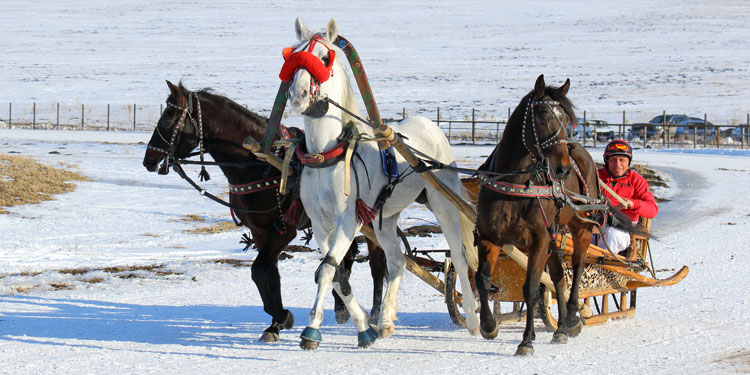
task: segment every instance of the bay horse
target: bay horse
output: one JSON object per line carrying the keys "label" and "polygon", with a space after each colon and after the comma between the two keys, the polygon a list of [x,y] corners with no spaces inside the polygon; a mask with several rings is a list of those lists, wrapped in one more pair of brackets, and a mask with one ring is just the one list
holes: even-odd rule
{"label": "bay horse", "polygon": [[[272,322],[259,339],[265,342],[277,342],[280,330],[292,328],[295,316],[283,305],[278,264],[279,253],[296,237],[297,227],[284,222],[283,217],[293,201],[286,195],[279,195],[279,171],[258,159],[240,144],[248,136],[261,140],[265,131],[267,119],[247,109],[226,97],[214,94],[207,89],[195,92],[188,91],[180,82],[179,87],[167,81],[170,91],[165,108],[154,130],[143,159],[143,164],[148,171],[168,174],[169,164],[158,167],[160,161],[187,158],[196,147],[208,153],[219,165],[230,185],[229,204],[239,208],[231,212],[239,223],[250,229],[258,254],[251,267],[252,277],[261,296],[265,312],[272,316]],[[368,242],[371,272],[373,279],[373,312],[377,313],[380,309],[385,269],[385,259],[382,250]],[[353,243],[347,254],[342,271],[347,279],[353,263],[357,245]],[[346,322],[349,314],[336,294],[336,316],[339,323]],[[291,133],[300,131],[290,128]]]}
{"label": "bay horse", "polygon": [[523,97],[509,119],[501,140],[479,171],[487,172],[477,199],[477,240],[479,255],[479,266],[475,279],[480,301],[480,332],[485,339],[494,339],[499,331],[489,306],[488,299],[492,269],[497,267],[496,261],[503,245],[514,245],[528,255],[528,266],[522,292],[528,310],[523,338],[516,351],[516,355],[533,355],[534,317],[539,302],[541,274],[547,264],[557,297],[563,296],[565,284],[561,259],[553,252],[554,240],[562,226],[566,226],[572,236],[574,247],[572,259],[573,277],[568,301],[558,301],[558,327],[552,338],[552,343],[566,343],[568,338],[578,336],[583,326],[578,314],[579,286],[585,264],[585,256],[591,241],[593,227],[600,223],[579,208],[585,205],[603,208],[601,218],[608,212],[621,222],[617,226],[631,233],[644,234],[605,200],[600,198],[595,164],[591,156],[579,143],[567,143],[566,128],[571,119],[576,119],[571,101],[566,96],[570,86],[569,79],[560,87],[547,86],[541,74],[537,79],[533,90]]}
{"label": "bay horse", "polygon": [[[403,273],[405,262],[395,233],[400,212],[419,197],[436,216],[443,230],[451,251],[451,258],[460,276],[464,295],[473,296],[468,275],[469,266],[465,253],[476,254],[473,238],[473,223],[461,215],[455,207],[413,170],[400,155],[395,155],[399,171],[395,186],[381,170],[381,153],[374,139],[374,131],[351,115],[359,112],[354,93],[342,59],[343,52],[333,45],[338,35],[336,23],[332,18],[322,32],[310,32],[298,18],[295,24],[297,44],[284,50],[285,62],[280,75],[282,81],[293,80],[287,92],[288,101],[295,112],[303,115],[305,141],[298,146],[297,153],[310,162],[301,170],[300,195],[312,223],[314,236],[326,257],[319,267],[316,277],[318,289],[310,314],[310,321],[301,335],[300,347],[308,350],[317,349],[322,339],[320,328],[323,318],[324,293],[332,286],[341,295],[358,329],[358,347],[369,347],[378,337],[387,337],[393,333],[397,309],[397,295]],[[386,254],[388,283],[376,331],[367,324],[367,316],[351,293],[345,293],[339,283],[334,281],[334,272],[361,226],[374,217],[376,212],[379,217],[374,227],[376,238]],[[455,166],[454,156],[445,135],[433,122],[423,117],[410,117],[392,126],[409,146],[446,164]],[[434,174],[454,191],[463,191],[463,186],[456,171],[441,169]],[[475,299],[465,298],[469,333],[479,334]],[[323,113],[311,113],[323,99],[342,105],[325,108]],[[383,189],[393,189],[389,199],[376,203]],[[332,156],[345,154],[351,149],[356,153],[349,164],[346,157]]]}

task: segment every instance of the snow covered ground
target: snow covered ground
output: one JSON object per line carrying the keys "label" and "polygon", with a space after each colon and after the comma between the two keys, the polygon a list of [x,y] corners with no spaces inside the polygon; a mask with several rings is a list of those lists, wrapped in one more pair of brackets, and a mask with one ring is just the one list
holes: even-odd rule
{"label": "snow covered ground", "polygon": [[[554,346],[539,322],[534,357],[512,358],[524,328],[520,323],[504,325],[494,342],[471,336],[451,323],[441,296],[409,273],[402,284],[396,334],[366,350],[356,350],[356,328],[336,325],[328,305],[321,350],[307,353],[298,348],[298,336],[305,324],[315,288],[311,277],[321,258],[319,253],[298,253],[280,263],[284,301],[297,317],[297,324],[274,345],[256,342],[269,321],[247,268],[214,263],[215,259],[254,259],[255,251],[242,252],[241,229],[215,234],[190,234],[185,231],[231,220],[224,208],[202,197],[174,174],[160,176],[146,172],[140,163],[150,134],[131,132],[61,132],[0,129],[0,153],[33,157],[46,164],[74,169],[90,178],[73,192],[38,205],[14,207],[0,217],[0,322],[0,374],[315,373],[578,373],[731,373],[750,370],[750,331],[747,263],[750,211],[745,204],[750,182],[750,156],[747,151],[636,150],[636,158],[669,177],[670,189],[658,192],[669,199],[654,224],[653,259],[663,278],[684,264],[691,268],[687,278],[673,287],[640,289],[636,318],[588,328],[565,346]],[[101,2],[93,0],[1,1],[0,120],[12,101],[14,113],[34,103],[93,106],[162,103],[168,92],[163,80],[182,81],[191,89],[210,87],[266,115],[278,86],[282,47],[294,42],[293,21],[298,15],[312,28],[322,27],[332,16],[361,55],[383,116],[395,116],[404,106],[410,114],[439,107],[443,117],[462,118],[475,106],[479,117],[503,118],[542,72],[553,85],[572,79],[570,97],[590,117],[619,122],[623,109],[635,123],[665,111],[700,116],[705,111],[713,123],[746,122],[750,58],[747,21],[750,5],[741,0],[701,1],[567,2],[399,1],[358,2],[160,1]],[[371,283],[366,265],[356,264],[352,283],[360,302],[369,308]],[[489,147],[454,146],[455,154],[464,165],[477,166],[490,151]],[[402,225],[411,226],[429,217],[415,206],[402,216]],[[446,248],[440,237],[413,240],[417,248]],[[205,187],[215,193],[227,190],[218,169]],[[125,266],[161,266],[153,270],[112,271]],[[294,116],[284,120],[289,125],[300,124]],[[184,220],[196,214],[203,222]],[[598,160],[602,149],[590,149]]]}
{"label": "snow covered ground", "polygon": [[[241,229],[215,234],[187,234],[187,230],[230,219],[225,209],[201,196],[175,175],[161,176],[146,172],[140,163],[149,133],[71,132],[1,130],[0,152],[33,157],[49,165],[69,167],[86,175],[92,181],[79,183],[75,191],[39,205],[13,207],[0,218],[0,275],[0,373],[229,373],[233,372],[390,373],[397,371],[417,373],[484,371],[491,373],[579,373],[622,372],[691,373],[747,371],[750,336],[747,264],[750,211],[743,204],[750,179],[750,159],[747,151],[726,155],[697,155],[687,152],[636,151],[636,159],[667,175],[671,188],[657,193],[673,200],[661,205],[662,214],[654,223],[653,257],[661,278],[686,264],[691,272],[683,282],[668,288],[645,288],[639,291],[636,318],[587,328],[566,346],[549,345],[551,337],[538,322],[536,352],[532,358],[512,358],[523,331],[522,323],[502,325],[499,338],[491,342],[470,335],[450,322],[442,296],[408,272],[400,292],[400,310],[396,334],[366,350],[356,350],[356,327],[334,323],[330,298],[320,351],[306,352],[298,348],[298,336],[305,323],[314,292],[312,275],[321,257],[319,253],[293,253],[294,258],[280,262],[284,301],[297,317],[296,327],[282,333],[279,344],[262,344],[257,339],[269,322],[250,276],[250,268],[213,263],[217,259],[254,259],[255,251],[243,252],[239,242]],[[362,304],[369,308],[371,283],[366,265],[356,263],[353,278],[354,291]],[[491,149],[486,147],[455,146],[455,153],[465,166],[477,165]],[[104,267],[161,265],[162,276],[146,271],[111,273]],[[402,224],[412,226],[428,216],[417,206],[402,216]],[[227,189],[218,169],[206,186],[217,194]],[[446,248],[440,237],[415,240],[417,248]],[[182,221],[189,213],[205,218],[204,222]],[[57,272],[85,267],[93,270],[84,274]],[[590,150],[599,159],[601,149]]]}

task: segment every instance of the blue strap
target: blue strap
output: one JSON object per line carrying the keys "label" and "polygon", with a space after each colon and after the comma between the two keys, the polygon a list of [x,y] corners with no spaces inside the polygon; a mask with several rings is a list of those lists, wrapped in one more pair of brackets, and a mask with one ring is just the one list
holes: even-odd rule
{"label": "blue strap", "polygon": [[392,146],[385,150],[381,150],[381,163],[383,171],[385,175],[395,179],[399,177],[398,168],[395,156],[395,152]]}

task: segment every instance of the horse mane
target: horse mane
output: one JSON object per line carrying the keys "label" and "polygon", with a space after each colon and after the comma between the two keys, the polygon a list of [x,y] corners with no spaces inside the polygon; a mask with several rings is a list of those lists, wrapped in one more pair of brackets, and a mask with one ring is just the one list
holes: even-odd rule
{"label": "horse mane", "polygon": [[[342,106],[349,111],[355,114],[359,114],[359,108],[349,76],[346,74],[346,70],[344,65],[337,55],[335,64],[341,69],[342,75],[344,78],[344,92]],[[342,122],[346,124],[352,121],[361,134],[370,128],[352,116],[344,112],[342,115]]]}
{"label": "horse mane", "polygon": [[[236,117],[243,119],[243,126],[249,129],[251,134],[255,135],[259,134],[262,138],[267,122],[267,118],[254,112],[225,96],[217,94],[212,88],[208,87],[195,91],[195,93],[206,99],[214,101],[220,106],[239,115]],[[181,80],[179,83],[179,88],[186,96],[189,91],[183,84]],[[171,93],[167,98],[167,102],[177,105],[175,99]]]}

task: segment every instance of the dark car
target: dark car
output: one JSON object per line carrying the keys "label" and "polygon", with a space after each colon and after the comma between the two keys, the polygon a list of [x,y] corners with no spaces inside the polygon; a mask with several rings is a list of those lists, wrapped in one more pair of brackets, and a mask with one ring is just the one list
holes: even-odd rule
{"label": "dark car", "polygon": [[716,137],[717,131],[710,122],[697,118],[690,118],[680,122],[678,127],[674,130],[674,135],[676,138],[681,137],[692,137],[697,132],[697,137],[710,139]]}

